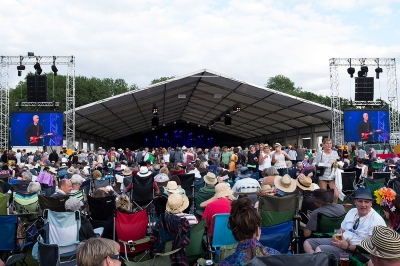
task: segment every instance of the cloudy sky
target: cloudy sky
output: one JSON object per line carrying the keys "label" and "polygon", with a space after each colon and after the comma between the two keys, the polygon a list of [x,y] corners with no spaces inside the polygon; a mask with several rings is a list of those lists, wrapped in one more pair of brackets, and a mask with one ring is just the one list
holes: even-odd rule
{"label": "cloudy sky", "polygon": [[[146,87],[152,79],[164,76],[179,76],[205,68],[251,83],[262,86],[266,83],[268,78],[280,74],[285,75],[305,90],[325,95],[330,95],[329,59],[343,57],[399,58],[400,48],[400,1],[377,0],[312,0],[306,1],[286,0],[282,1],[264,0],[228,1],[206,0],[199,1],[183,0],[116,0],[112,1],[96,0],[47,1],[43,0],[0,0],[0,55],[26,55],[29,50],[38,55],[76,55],[76,74],[90,77],[107,78],[123,78],[130,84],[136,83],[140,87]],[[344,66],[339,69],[341,97],[349,97],[354,88]],[[387,98],[386,78],[374,84],[381,89],[375,92]],[[20,79],[12,67],[9,84],[12,88]],[[59,74],[67,69],[59,68]]]}

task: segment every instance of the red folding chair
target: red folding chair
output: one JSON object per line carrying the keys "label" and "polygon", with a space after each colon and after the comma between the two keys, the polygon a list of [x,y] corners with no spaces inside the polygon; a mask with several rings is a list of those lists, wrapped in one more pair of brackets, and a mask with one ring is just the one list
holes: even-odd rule
{"label": "red folding chair", "polygon": [[[139,260],[139,261],[148,254],[150,246],[149,245],[150,237],[146,236],[147,229],[149,221],[146,210],[141,211],[136,213],[124,213],[116,211],[114,219],[114,241],[117,241],[120,245],[120,253],[123,253],[126,261],[129,261],[129,257],[134,257],[144,252],[144,254]],[[118,239],[115,239],[117,235]]]}

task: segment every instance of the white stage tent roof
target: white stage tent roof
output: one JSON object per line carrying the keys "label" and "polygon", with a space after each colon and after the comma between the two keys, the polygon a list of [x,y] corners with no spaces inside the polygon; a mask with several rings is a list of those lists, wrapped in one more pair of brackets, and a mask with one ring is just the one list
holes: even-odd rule
{"label": "white stage tent roof", "polygon": [[[329,107],[266,88],[235,79],[207,69],[203,69],[195,72],[146,87],[115,96],[76,108],[75,129],[80,132],[84,132],[113,140],[133,134],[152,130],[152,110],[154,102],[158,109],[159,127],[172,124],[176,121],[188,121],[192,124],[207,127],[211,120],[222,115],[222,122],[215,125],[211,130],[239,136],[246,139],[304,127],[331,123],[331,111]],[[223,113],[239,103],[242,111],[231,114],[232,120],[232,126],[224,125]]]}

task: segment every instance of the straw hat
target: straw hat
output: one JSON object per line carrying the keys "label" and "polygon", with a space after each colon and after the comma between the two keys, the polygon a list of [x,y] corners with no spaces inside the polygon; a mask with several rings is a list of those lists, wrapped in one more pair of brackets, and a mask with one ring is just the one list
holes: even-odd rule
{"label": "straw hat", "polygon": [[181,192],[181,187],[177,185],[178,184],[174,181],[168,181],[167,185],[164,189],[170,193],[176,194],[180,194]]}
{"label": "straw hat", "polygon": [[67,171],[69,174],[73,174],[72,173],[75,169],[75,168],[71,166]]}
{"label": "straw hat", "polygon": [[400,259],[400,235],[394,230],[384,226],[379,225],[374,227],[371,237],[361,241],[360,245],[367,251],[372,255],[382,258],[387,259]]}
{"label": "straw hat", "polygon": [[56,174],[57,174],[57,172],[55,168],[54,167],[50,167],[48,171],[51,173]]}
{"label": "straw hat", "polygon": [[186,195],[182,194],[171,194],[168,196],[168,200],[166,206],[166,211],[171,214],[175,214],[182,213],[189,205],[189,201]]}
{"label": "straw hat", "polygon": [[230,188],[229,184],[225,183],[220,183],[215,186],[215,193],[214,197],[216,198],[229,197],[229,199],[234,199],[233,192]]}
{"label": "straw hat", "polygon": [[270,185],[263,185],[261,188],[261,192],[265,192],[269,193],[269,192],[273,191],[273,190]]}
{"label": "straw hat", "polygon": [[204,179],[205,183],[214,185],[218,182],[217,181],[215,174],[211,172],[208,172],[204,177]]}
{"label": "straw hat", "polygon": [[67,168],[67,165],[64,163],[63,162],[59,168],[61,169],[62,168]]}
{"label": "straw hat", "polygon": [[284,192],[293,192],[296,188],[296,184],[295,180],[291,178],[288,174],[287,174],[282,177],[280,176],[275,177],[274,182],[275,187],[280,190]]}
{"label": "straw hat", "polygon": [[132,170],[128,167],[126,167],[122,173],[124,176],[130,176],[132,174]]}
{"label": "straw hat", "polygon": [[304,176],[306,177],[301,180],[298,178],[296,180],[296,185],[303,190],[314,190],[314,185],[311,178],[307,176]]}
{"label": "straw hat", "polygon": [[141,166],[140,169],[139,173],[136,174],[140,177],[146,177],[151,175],[152,174],[148,169],[146,166]]}

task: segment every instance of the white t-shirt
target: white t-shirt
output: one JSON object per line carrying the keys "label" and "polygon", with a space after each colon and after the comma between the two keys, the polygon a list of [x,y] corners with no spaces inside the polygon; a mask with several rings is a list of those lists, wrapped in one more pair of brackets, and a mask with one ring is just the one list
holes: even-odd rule
{"label": "white t-shirt", "polygon": [[18,153],[16,153],[17,165],[19,165],[21,163],[20,158],[21,160],[22,153],[20,152]]}
{"label": "white t-shirt", "polygon": [[163,159],[165,163],[169,163],[170,161],[170,155],[168,154],[163,154]]}
{"label": "white t-shirt", "polygon": [[[262,171],[265,169],[270,168],[271,166],[271,155],[269,155],[265,158],[264,158],[263,162],[260,166],[259,164],[259,170]],[[265,154],[263,153],[261,153],[261,156],[265,156]]]}
{"label": "white t-shirt", "polygon": [[[371,236],[374,227],[378,225],[386,226],[386,224],[382,217],[372,208],[368,215],[361,217],[358,216],[358,212],[357,208],[352,208],[346,215],[342,223],[341,224],[341,228],[345,230],[343,234],[344,239],[349,239],[352,245],[359,245],[362,240],[367,238]],[[359,224],[356,230],[353,230],[353,227],[357,218],[360,218]]]}
{"label": "white t-shirt", "polygon": [[232,189],[233,192],[246,192],[248,193],[255,192],[259,191],[260,185],[260,183],[256,180],[250,177],[246,178],[243,178],[236,182]]}

